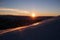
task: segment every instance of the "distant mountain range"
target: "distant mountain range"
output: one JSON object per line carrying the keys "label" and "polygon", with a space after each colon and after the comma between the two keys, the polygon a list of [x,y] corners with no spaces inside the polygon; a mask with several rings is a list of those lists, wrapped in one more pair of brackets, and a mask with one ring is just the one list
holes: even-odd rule
{"label": "distant mountain range", "polygon": [[53,18],[53,16],[41,16],[37,17],[34,19],[30,18],[32,17],[26,16],[19,16],[7,15],[0,15],[0,29],[4,29],[17,27],[27,25],[31,24],[45,20],[50,19],[48,18]]}

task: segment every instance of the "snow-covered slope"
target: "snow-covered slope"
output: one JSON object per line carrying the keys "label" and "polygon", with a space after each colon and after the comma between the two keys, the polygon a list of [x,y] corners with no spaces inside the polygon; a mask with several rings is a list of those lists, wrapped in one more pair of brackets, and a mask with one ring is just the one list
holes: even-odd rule
{"label": "snow-covered slope", "polygon": [[30,25],[27,27],[21,29],[21,28],[13,31],[7,32],[9,33],[1,34],[0,36],[0,40],[60,40],[60,17],[56,17],[56,18],[49,19],[41,22],[38,22],[36,26],[36,24]]}

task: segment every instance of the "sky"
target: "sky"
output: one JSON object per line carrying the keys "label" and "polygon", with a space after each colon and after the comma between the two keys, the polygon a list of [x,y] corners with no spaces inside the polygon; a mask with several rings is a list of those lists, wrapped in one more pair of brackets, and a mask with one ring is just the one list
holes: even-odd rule
{"label": "sky", "polygon": [[7,14],[11,15],[9,14],[16,15],[30,15],[34,12],[37,16],[53,16],[60,15],[60,0],[0,0],[0,16],[1,14],[4,15],[6,14],[9,15]]}

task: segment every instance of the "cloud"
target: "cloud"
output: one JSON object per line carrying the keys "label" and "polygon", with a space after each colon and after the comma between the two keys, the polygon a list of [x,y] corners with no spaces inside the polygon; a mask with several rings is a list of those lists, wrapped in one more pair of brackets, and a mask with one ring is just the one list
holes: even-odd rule
{"label": "cloud", "polygon": [[26,11],[16,9],[4,8],[0,8],[0,10],[8,10],[6,11],[10,10],[8,11],[13,11],[21,13],[28,13],[30,12]]}
{"label": "cloud", "polygon": [[17,9],[7,8],[0,8],[0,15],[20,15],[29,16],[30,12],[28,11],[21,10]]}

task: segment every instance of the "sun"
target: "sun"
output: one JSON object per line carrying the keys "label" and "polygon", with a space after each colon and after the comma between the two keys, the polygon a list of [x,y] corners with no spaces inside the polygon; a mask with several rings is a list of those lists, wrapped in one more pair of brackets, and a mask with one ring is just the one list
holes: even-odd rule
{"label": "sun", "polygon": [[31,13],[33,14],[31,15],[32,17],[36,17],[35,13]]}

